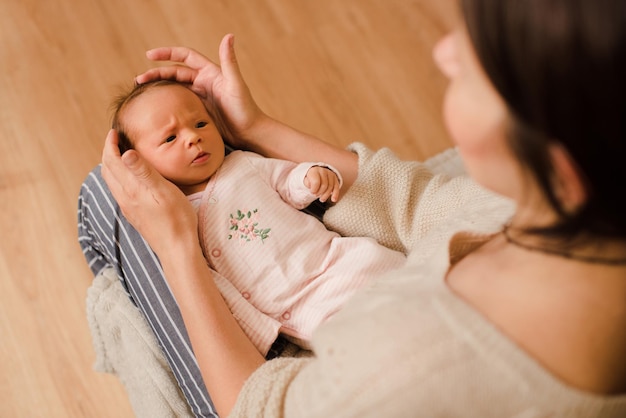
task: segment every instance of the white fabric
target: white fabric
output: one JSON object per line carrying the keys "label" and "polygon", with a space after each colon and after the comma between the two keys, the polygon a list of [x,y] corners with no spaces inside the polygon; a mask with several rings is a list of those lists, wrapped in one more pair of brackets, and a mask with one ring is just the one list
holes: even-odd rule
{"label": "white fabric", "polygon": [[113,268],[106,268],[95,277],[87,293],[87,317],[96,354],[95,371],[110,373],[118,377],[127,391],[131,405],[137,417],[153,418],[160,417],[182,417],[193,416],[150,327],[138,309],[132,303],[120,282]]}

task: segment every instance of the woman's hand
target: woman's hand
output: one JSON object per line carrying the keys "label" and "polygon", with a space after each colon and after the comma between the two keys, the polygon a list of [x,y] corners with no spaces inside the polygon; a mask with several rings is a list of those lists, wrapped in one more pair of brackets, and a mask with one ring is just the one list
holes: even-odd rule
{"label": "woman's hand", "polygon": [[118,146],[118,137],[116,131],[110,130],[106,139],[102,157],[102,175],[124,215],[128,220],[138,231],[158,255],[162,255],[175,241],[184,245],[198,245],[197,230],[197,217],[187,198],[175,185],[165,179],[134,150],[126,151],[121,157]]}
{"label": "woman's hand", "polygon": [[197,232],[197,217],[190,203],[179,189],[161,176],[134,150],[127,151],[121,156],[117,145],[118,139],[116,131],[111,130],[107,136],[102,158],[102,175],[127,219],[139,232],[157,254],[162,265],[165,276],[177,301],[206,385],[221,416],[228,415],[244,383],[257,368],[264,363],[264,359],[242,330],[228,308],[216,285],[200,247]]}
{"label": "woman's hand", "polygon": [[220,65],[215,64],[209,59],[193,49],[185,47],[163,47],[150,50],[145,53],[149,59],[155,61],[171,61],[185,65],[175,64],[151,69],[136,77],[135,81],[140,84],[159,79],[169,79],[188,84],[192,90],[203,99],[208,109],[212,111],[217,123],[221,124],[227,140],[234,146],[238,148],[244,148],[245,144],[238,143],[238,138],[244,138],[254,125],[267,117],[260,109],[254,100],[241,74],[234,51],[234,37],[231,33],[222,38],[219,49]]}

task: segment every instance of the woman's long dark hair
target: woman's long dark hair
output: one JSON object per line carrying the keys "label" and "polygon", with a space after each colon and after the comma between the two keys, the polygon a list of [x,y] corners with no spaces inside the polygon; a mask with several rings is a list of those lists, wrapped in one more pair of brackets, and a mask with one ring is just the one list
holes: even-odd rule
{"label": "woman's long dark hair", "polygon": [[[546,197],[561,218],[558,224],[540,231],[544,234],[566,238],[586,236],[626,239],[626,200],[622,194],[626,187],[626,0],[462,0],[462,7],[469,34],[481,64],[492,83],[508,105],[511,117],[509,139],[512,150],[537,181]],[[583,178],[589,200],[575,214],[567,213],[555,195],[549,145],[558,142],[570,153]]]}

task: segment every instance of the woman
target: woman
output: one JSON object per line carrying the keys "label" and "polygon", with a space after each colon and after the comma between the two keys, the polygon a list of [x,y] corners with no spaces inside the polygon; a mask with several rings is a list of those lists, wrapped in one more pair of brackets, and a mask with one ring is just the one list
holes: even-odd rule
{"label": "woman", "polygon": [[401,162],[388,152],[372,152],[359,145],[342,151],[272,120],[258,109],[240,76],[230,36],[225,37],[220,48],[221,69],[202,56],[186,48],[165,48],[149,52],[150,59],[185,62],[186,67],[165,67],[148,71],[136,80],[141,83],[156,78],[173,78],[187,83],[224,117],[236,146],[277,158],[323,159],[344,173],[343,199],[325,215],[326,224],[346,235],[368,235],[408,254],[408,266],[384,277],[352,300],[334,319],[320,328],[313,339],[315,358],[282,358],[265,362],[236,324],[214,285],[194,233],[196,218],[183,196],[132,151],[119,156],[114,131],[108,135],[104,151],[102,174],[123,211],[156,252],[180,308],[204,381],[221,415],[242,416],[557,416],[580,417],[626,415],[626,208],[614,198],[615,186],[626,181],[623,159],[626,155],[626,89],[622,74],[626,74],[626,5],[620,0],[525,0],[466,0],[462,2],[465,22],[435,48],[435,59],[450,82],[444,105],[445,120],[470,176],[449,179],[429,174],[421,164]]}

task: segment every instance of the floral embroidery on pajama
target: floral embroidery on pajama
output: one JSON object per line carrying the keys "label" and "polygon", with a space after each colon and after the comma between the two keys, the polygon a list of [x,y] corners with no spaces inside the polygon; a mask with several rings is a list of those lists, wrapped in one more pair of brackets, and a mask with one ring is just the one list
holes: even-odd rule
{"label": "floral embroidery on pajama", "polygon": [[228,235],[228,239],[237,239],[241,244],[259,239],[263,243],[265,239],[269,238],[271,228],[264,228],[258,227],[258,220],[260,216],[258,209],[245,211],[237,210],[236,214],[231,213],[229,221],[230,229],[231,233]]}

